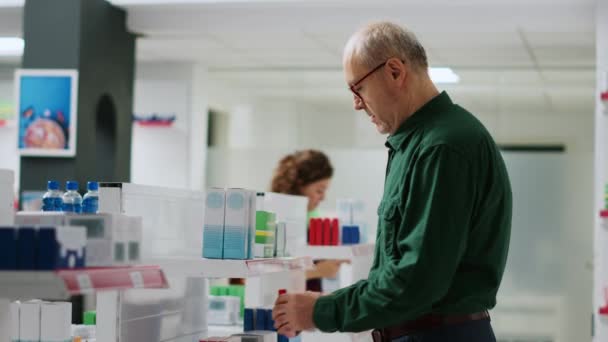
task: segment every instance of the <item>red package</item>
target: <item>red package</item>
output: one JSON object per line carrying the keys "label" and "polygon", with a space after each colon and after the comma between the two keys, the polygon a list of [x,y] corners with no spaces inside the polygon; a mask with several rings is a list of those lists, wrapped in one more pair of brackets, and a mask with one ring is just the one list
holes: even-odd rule
{"label": "red package", "polygon": [[339,243],[339,222],[337,218],[334,218],[331,222],[331,245],[338,245]]}
{"label": "red package", "polygon": [[323,223],[322,233],[323,231],[322,238],[322,245],[331,245],[331,222],[329,218],[325,218],[324,220],[323,218]]}
{"label": "red package", "polygon": [[322,224],[323,226],[323,220],[321,219],[316,219],[315,222],[316,222],[315,227],[315,245],[322,245],[323,235]]}

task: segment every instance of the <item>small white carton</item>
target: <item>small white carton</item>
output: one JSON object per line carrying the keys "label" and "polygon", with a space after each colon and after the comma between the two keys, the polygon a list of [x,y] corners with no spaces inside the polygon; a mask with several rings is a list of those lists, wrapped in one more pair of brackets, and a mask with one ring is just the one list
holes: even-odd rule
{"label": "small white carton", "polygon": [[20,320],[19,331],[20,341],[40,341],[41,331],[41,306],[42,302],[38,300],[31,300],[33,301],[22,302],[20,306],[19,315],[19,322]]}
{"label": "small white carton", "polygon": [[250,244],[250,233],[252,221],[252,215],[251,210],[255,205],[255,192],[243,189],[228,189],[226,192],[226,204],[223,249],[223,259],[248,259],[250,254],[249,248]]}
{"label": "small white carton", "polygon": [[215,259],[223,259],[223,253],[224,228],[226,199],[226,190],[219,188],[212,188],[207,191],[205,204],[205,208],[203,234],[203,257]]}
{"label": "small white carton", "polygon": [[40,339],[41,342],[71,342],[72,304],[68,302],[51,302],[47,303],[42,303],[41,308],[41,316]]}

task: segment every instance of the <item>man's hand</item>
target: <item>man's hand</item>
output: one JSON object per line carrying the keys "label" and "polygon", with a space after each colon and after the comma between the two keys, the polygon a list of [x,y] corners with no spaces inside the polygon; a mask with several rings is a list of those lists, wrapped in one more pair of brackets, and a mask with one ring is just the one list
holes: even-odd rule
{"label": "man's hand", "polygon": [[276,301],[273,309],[272,316],[275,322],[275,327],[279,333],[288,337],[295,337],[298,331],[314,329],[315,327],[313,320],[314,305],[321,294],[316,292],[306,292],[302,293],[290,293],[279,296]]}

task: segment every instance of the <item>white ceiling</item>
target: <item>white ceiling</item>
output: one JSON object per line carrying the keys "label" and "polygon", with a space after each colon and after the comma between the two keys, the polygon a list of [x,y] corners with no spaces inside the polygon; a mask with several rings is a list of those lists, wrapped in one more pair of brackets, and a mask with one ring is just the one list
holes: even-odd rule
{"label": "white ceiling", "polygon": [[[431,66],[451,66],[461,78],[461,84],[445,86],[459,102],[487,113],[507,113],[514,111],[525,113],[593,113],[595,78],[595,0],[452,0],[366,1],[360,0],[292,1],[210,1],[112,0],[114,4],[125,7],[128,12],[128,25],[131,30],[144,36],[138,40],[137,59],[141,62],[180,61],[207,64],[216,89],[226,89],[232,94],[243,94],[272,100],[278,98],[343,105],[350,101],[341,72],[341,49],[351,33],[366,22],[381,19],[392,20],[408,26],[417,34],[428,51]],[[0,0],[0,35],[21,35],[20,0]]]}

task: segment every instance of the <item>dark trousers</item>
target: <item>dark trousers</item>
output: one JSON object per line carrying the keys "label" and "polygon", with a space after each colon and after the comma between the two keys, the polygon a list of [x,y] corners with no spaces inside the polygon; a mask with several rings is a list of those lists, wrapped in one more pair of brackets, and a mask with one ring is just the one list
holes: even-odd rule
{"label": "dark trousers", "polygon": [[489,319],[483,319],[485,320],[469,321],[458,324],[448,325],[429,331],[403,336],[392,341],[395,342],[496,342],[496,340]]}

